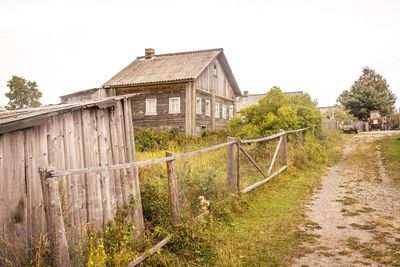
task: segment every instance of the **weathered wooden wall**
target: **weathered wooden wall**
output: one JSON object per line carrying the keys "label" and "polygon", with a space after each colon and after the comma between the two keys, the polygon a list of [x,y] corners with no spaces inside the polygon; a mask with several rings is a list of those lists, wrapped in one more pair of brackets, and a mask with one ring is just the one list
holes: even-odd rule
{"label": "weathered wooden wall", "polygon": [[[131,109],[131,103],[129,99],[122,99],[115,102],[115,105],[102,108],[94,107],[69,110],[59,114],[48,117],[41,125],[7,133],[0,134],[0,237],[27,245],[38,238],[40,234],[46,232],[46,223],[39,169],[51,166],[59,170],[95,167],[130,162],[134,160],[134,147]],[[139,186],[135,169],[61,177],[60,194],[62,198],[64,219],[70,239],[74,239],[75,235],[79,235],[79,226],[90,222],[99,228],[104,226],[108,220],[114,216],[118,208],[128,207],[133,199],[137,202],[133,217],[138,228],[143,227]]]}
{"label": "weathered wooden wall", "polygon": [[92,89],[81,91],[71,94],[63,96],[60,97],[61,101],[61,103],[69,103],[78,102],[86,100],[96,99],[109,96],[113,96],[113,90],[110,90],[102,88],[95,88],[93,89]]}

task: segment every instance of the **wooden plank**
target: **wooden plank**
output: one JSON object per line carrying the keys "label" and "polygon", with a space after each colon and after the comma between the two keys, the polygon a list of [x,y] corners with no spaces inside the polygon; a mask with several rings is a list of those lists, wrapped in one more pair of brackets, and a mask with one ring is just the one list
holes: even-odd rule
{"label": "wooden plank", "polygon": [[241,142],[242,144],[258,142],[267,141],[278,138],[279,137],[285,134],[285,132],[279,132],[279,133],[265,137],[255,139],[243,140]]}
{"label": "wooden plank", "polygon": [[61,205],[61,201],[59,193],[58,183],[58,179],[50,178],[47,172],[44,169],[41,174],[42,190],[45,196],[46,218],[48,228],[49,238],[51,245],[51,255],[53,262],[55,266],[67,267],[71,266],[69,255],[64,222]]}
{"label": "wooden plank", "polygon": [[256,168],[264,177],[267,177],[261,168],[249,154],[241,147],[240,148],[240,149],[250,161]]}
{"label": "wooden plank", "polygon": [[[75,157],[75,161],[77,165],[77,168],[85,168],[85,162],[83,152],[83,141],[82,118],[82,114],[81,110],[77,110],[72,112],[74,123],[73,127],[74,131],[74,137]],[[83,224],[88,222],[87,213],[87,205],[85,176],[82,174],[73,176],[77,179],[78,198],[77,203],[78,203],[79,215],[81,223]]]}
{"label": "wooden plank", "polygon": [[[237,178],[237,149],[237,144],[235,143],[227,147],[227,174],[228,186],[231,192],[237,191],[237,183],[238,185]],[[236,141],[236,139],[228,136],[227,141]]]}
{"label": "wooden plank", "polygon": [[[124,123],[122,103],[120,101],[115,105],[116,120],[116,124],[117,142],[118,146],[117,149],[119,156],[119,163],[126,163],[126,154],[125,147],[126,143],[125,136],[124,131],[125,133]],[[122,194],[123,204],[123,208],[128,208],[130,204],[130,196],[131,190],[129,187],[129,182],[126,169],[121,169],[120,173]]]}
{"label": "wooden plank", "polygon": [[289,133],[296,133],[308,130],[310,128],[308,127],[304,128],[294,130],[286,131],[284,131],[288,134]]}
{"label": "wooden plank", "polygon": [[[64,141],[65,163],[66,169],[71,169],[78,168],[76,151],[75,148],[75,139],[74,120],[72,112],[68,112],[63,114],[64,129]],[[78,192],[79,188],[79,179],[76,175],[72,175],[65,178],[69,181],[68,182],[69,202],[71,206],[72,225],[77,226],[70,230],[74,231],[74,235],[78,236],[80,232],[78,227],[82,224],[80,214],[81,199]]]}
{"label": "wooden plank", "polygon": [[144,253],[139,257],[132,262],[128,264],[128,267],[131,267],[136,266],[141,263],[151,255],[158,251],[160,249],[164,246],[171,240],[172,236],[168,236],[155,245],[155,246]]}
{"label": "wooden plank", "polygon": [[[103,210],[102,193],[101,184],[105,182],[102,180],[103,176],[99,175],[102,173],[95,173],[94,176],[95,179],[92,181],[94,186],[95,200],[95,211],[96,216],[95,218],[96,224],[101,229],[105,224],[103,214]],[[90,113],[90,117],[92,126],[92,142],[93,140],[91,154],[93,166],[100,166],[99,138],[99,135],[97,123],[97,113],[98,109],[88,109]]]}
{"label": "wooden plank", "polygon": [[[109,147],[109,138],[107,129],[108,127],[108,123],[109,122],[105,121],[106,111],[102,109],[97,111],[97,120],[98,134],[99,136],[98,141],[100,156],[100,166],[107,166],[109,163],[108,159],[107,150]],[[111,196],[110,175],[110,171],[106,171],[101,173],[101,193],[103,204],[103,220],[106,224],[113,216],[111,205]]]}
{"label": "wooden plank", "polygon": [[[175,160],[170,160],[172,161],[167,161],[167,174],[168,180],[169,196],[169,200],[171,215],[171,221],[173,225],[176,225],[179,221],[179,200],[178,185],[176,173],[176,164]],[[166,157],[171,156],[174,154],[171,152],[166,152]]]}
{"label": "wooden plank", "polygon": [[[143,215],[141,198],[140,191],[140,186],[137,167],[132,168],[127,170],[129,181],[129,185],[131,189],[132,198],[134,199],[135,203],[133,210],[133,217],[137,233],[142,235],[144,232],[144,220]],[[125,128],[126,150],[126,158],[127,162],[135,162],[135,147],[133,130],[131,108],[131,102],[128,98],[123,100],[124,108],[124,122]]]}
{"label": "wooden plank", "polygon": [[39,168],[46,169],[44,168],[48,168],[48,146],[47,135],[48,133],[46,124],[44,124],[37,128],[36,136],[37,135],[36,141],[38,142],[38,149],[37,153],[38,165],[38,169],[35,170],[35,183],[38,189],[38,208],[37,212],[38,216],[36,219],[39,223],[40,227],[38,232],[45,234],[47,231],[46,216],[45,211],[45,207],[42,189]]}
{"label": "wooden plank", "polygon": [[[87,218],[88,222],[99,228],[103,227],[103,222],[101,210],[101,201],[99,201],[97,193],[97,182],[99,179],[99,175],[96,173],[87,173],[85,176],[86,193],[87,213]],[[97,143],[95,139],[97,139],[97,133],[94,128],[95,128],[90,112],[87,108],[82,111],[82,119],[83,141],[83,153],[85,165],[86,167],[90,167],[95,166],[95,155],[96,147]]]}
{"label": "wooden plank", "polygon": [[268,169],[268,171],[267,175],[270,175],[271,172],[273,167],[276,160],[277,155],[279,150],[280,149],[283,138],[283,136],[281,136],[279,140],[275,150],[273,156],[272,160]]}
{"label": "wooden plank", "polygon": [[240,191],[242,193],[246,193],[266,183],[270,180],[275,177],[281,173],[285,170],[286,170],[287,166],[284,166],[277,171],[268,177],[247,187]]}
{"label": "wooden plank", "polygon": [[286,134],[282,136],[281,154],[281,165],[283,166],[287,166],[287,136]]}
{"label": "wooden plank", "polygon": [[6,240],[12,241],[15,246],[21,249],[26,248],[27,242],[27,201],[25,177],[25,162],[24,131],[17,131],[3,135],[3,166],[5,183],[0,186],[3,187],[5,201],[4,212],[4,235]]}
{"label": "wooden plank", "polygon": [[[113,164],[118,164],[120,163],[118,139],[117,128],[117,119],[118,115],[116,111],[117,107],[114,107],[111,112],[110,117],[110,124],[111,144],[111,148],[113,160]],[[117,170],[116,169],[113,173],[113,180],[115,191],[117,208],[123,208],[123,197],[121,180],[123,175],[121,171]],[[107,168],[107,166],[104,167]]]}

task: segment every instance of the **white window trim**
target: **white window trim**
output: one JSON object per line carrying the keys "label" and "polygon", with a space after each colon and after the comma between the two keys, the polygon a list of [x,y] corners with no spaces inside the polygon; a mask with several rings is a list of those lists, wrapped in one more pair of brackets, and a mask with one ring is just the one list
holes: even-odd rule
{"label": "white window trim", "polygon": [[[202,98],[197,97],[196,100],[196,114],[202,114]],[[198,105],[198,101],[200,101],[200,106]]]}
{"label": "white window trim", "polygon": [[220,104],[219,103],[215,103],[215,118],[220,118]]}
{"label": "white window trim", "polygon": [[[157,115],[157,99],[155,98],[151,98],[153,99],[146,99],[145,104],[145,115]],[[149,110],[150,108],[150,102],[153,102],[154,100],[154,111]]]}
{"label": "white window trim", "polygon": [[222,118],[225,119],[227,118],[227,109],[226,105],[222,105]]}
{"label": "white window trim", "polygon": [[[179,114],[181,113],[180,102],[181,104],[180,98],[181,97],[170,97],[169,100],[169,114]],[[174,100],[178,100],[178,105],[177,110],[172,110],[172,106],[171,101]]]}
{"label": "white window trim", "polygon": [[206,116],[210,116],[211,114],[211,101],[209,100],[205,100],[205,114]]}
{"label": "white window trim", "polygon": [[234,114],[234,107],[235,106],[231,105],[229,107],[229,118],[232,118]]}

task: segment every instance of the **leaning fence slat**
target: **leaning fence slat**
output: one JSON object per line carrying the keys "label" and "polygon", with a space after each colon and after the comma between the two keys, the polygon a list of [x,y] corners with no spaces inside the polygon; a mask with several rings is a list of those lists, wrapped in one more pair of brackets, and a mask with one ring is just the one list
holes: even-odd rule
{"label": "leaning fence slat", "polygon": [[125,169],[135,167],[141,167],[154,164],[163,163],[171,160],[188,157],[201,154],[221,148],[228,146],[236,142],[237,141],[232,141],[220,144],[198,150],[176,155],[168,157],[159,158],[148,160],[143,161],[131,162],[122,164],[108,165],[110,166],[91,167],[73,170],[63,170],[54,172],[51,177],[57,177],[61,176],[70,175],[85,174],[93,172],[100,172],[104,171],[113,170]]}
{"label": "leaning fence slat", "polygon": [[258,170],[264,177],[267,177],[261,168],[248,153],[241,147],[240,148],[240,149],[251,162]]}
{"label": "leaning fence slat", "polygon": [[240,191],[242,193],[246,193],[266,183],[273,178],[278,175],[282,172],[288,167],[286,166],[284,166],[276,172],[271,175],[265,179],[255,183],[254,184],[247,187]]}
{"label": "leaning fence slat", "polygon": [[132,267],[136,266],[141,263],[151,255],[158,251],[160,249],[164,246],[171,240],[172,236],[168,236],[161,241],[152,248],[147,251],[135,260],[127,265],[129,266],[127,267]]}
{"label": "leaning fence slat", "polygon": [[272,160],[269,167],[267,175],[270,175],[271,172],[277,157],[278,153],[280,147],[284,136],[281,136],[276,147]]}

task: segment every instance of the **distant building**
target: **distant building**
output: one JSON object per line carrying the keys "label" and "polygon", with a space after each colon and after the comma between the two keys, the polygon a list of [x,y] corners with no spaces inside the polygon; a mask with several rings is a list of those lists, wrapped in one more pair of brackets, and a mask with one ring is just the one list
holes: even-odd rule
{"label": "distant building", "polygon": [[334,119],[335,117],[335,108],[337,107],[333,106],[328,106],[324,107],[318,107],[318,108],[323,116],[324,116],[324,118],[330,119]]}
{"label": "distant building", "polygon": [[[237,112],[240,113],[240,111],[250,106],[257,104],[260,99],[266,96],[266,94],[248,94],[248,91],[244,91],[243,94],[243,96],[238,98],[236,104]],[[303,92],[301,91],[295,91],[291,92],[282,92],[285,94],[289,96],[299,95],[303,95]]]}

